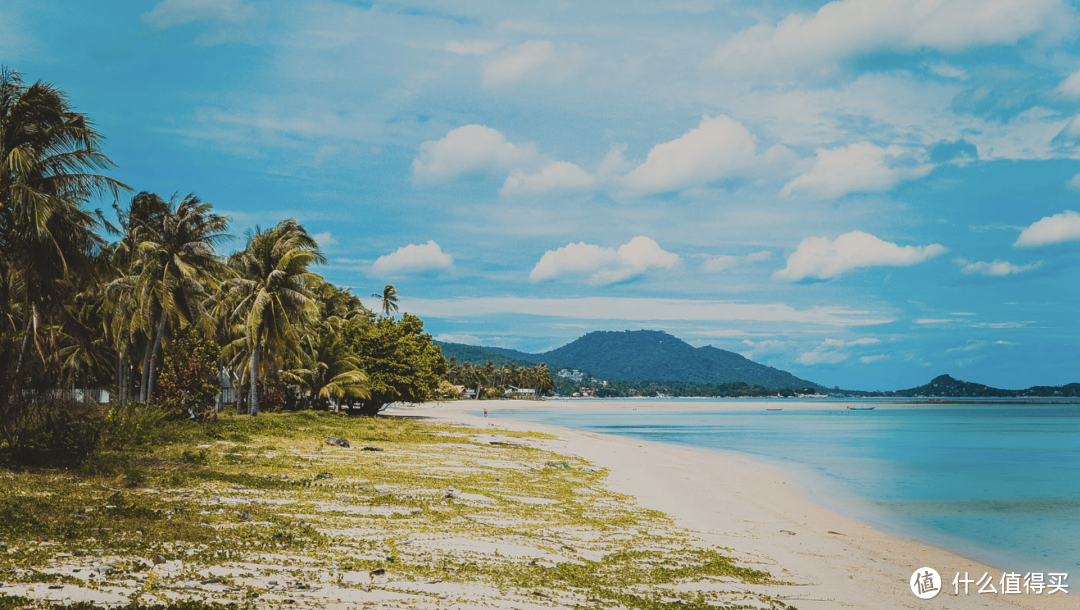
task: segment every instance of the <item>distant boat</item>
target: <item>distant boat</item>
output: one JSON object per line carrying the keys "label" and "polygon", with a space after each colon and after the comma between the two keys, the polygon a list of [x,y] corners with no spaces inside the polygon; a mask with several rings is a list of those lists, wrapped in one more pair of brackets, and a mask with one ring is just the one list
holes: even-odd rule
{"label": "distant boat", "polygon": [[848,410],[867,411],[873,410],[877,407],[873,406],[869,406],[855,407],[848,406],[847,408]]}
{"label": "distant boat", "polygon": [[780,411],[783,409],[781,408],[766,408],[767,411]]}

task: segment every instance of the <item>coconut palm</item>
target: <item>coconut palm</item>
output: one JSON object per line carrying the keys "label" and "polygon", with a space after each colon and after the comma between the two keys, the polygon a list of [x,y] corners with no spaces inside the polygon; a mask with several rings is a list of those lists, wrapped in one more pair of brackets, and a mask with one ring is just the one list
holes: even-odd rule
{"label": "coconut palm", "polygon": [[92,272],[90,259],[104,244],[94,231],[101,226],[100,217],[82,208],[92,197],[110,193],[116,197],[126,186],[97,172],[111,168],[114,164],[98,150],[102,138],[83,114],[74,111],[61,90],[40,82],[25,86],[18,72],[0,66],[0,270],[9,324],[15,323],[22,336],[15,367],[16,375],[22,367],[30,344],[34,344],[43,363],[58,364],[57,341],[63,325],[75,319],[68,306],[72,297],[72,275]]}
{"label": "coconut palm", "polygon": [[249,233],[245,250],[232,255],[230,264],[237,276],[224,282],[222,298],[230,310],[230,318],[238,338],[228,346],[236,366],[246,365],[249,384],[249,415],[258,414],[258,384],[264,352],[271,356],[283,356],[299,347],[302,330],[317,320],[318,309],[311,292],[322,279],[308,270],[310,265],[326,262],[316,242],[295,220],[286,220],[271,229]]}
{"label": "coconut palm", "polygon": [[398,302],[397,289],[392,285],[386,285],[382,294],[374,293],[371,296],[381,299],[382,311],[385,316],[389,316],[391,311],[396,313],[398,310]]}
{"label": "coconut palm", "polygon": [[153,392],[157,362],[167,326],[199,325],[209,332],[209,318],[202,307],[208,291],[215,288],[228,269],[216,254],[215,245],[230,237],[225,233],[230,219],[211,213],[212,206],[190,194],[177,203],[175,195],[168,203],[167,210],[161,217],[160,226],[150,226],[140,234],[136,255],[140,268],[133,289],[140,306],[140,316],[146,323],[144,328],[153,329],[152,344],[149,361],[143,360],[143,400],[148,400]]}

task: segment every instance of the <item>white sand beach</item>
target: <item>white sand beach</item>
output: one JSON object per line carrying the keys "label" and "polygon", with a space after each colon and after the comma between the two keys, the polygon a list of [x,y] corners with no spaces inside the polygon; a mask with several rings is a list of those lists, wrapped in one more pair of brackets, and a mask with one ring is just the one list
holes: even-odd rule
{"label": "white sand beach", "polygon": [[[956,573],[968,573],[974,580],[989,572],[997,589],[1003,571],[920,542],[892,537],[860,522],[814,504],[791,474],[738,455],[691,449],[491,417],[485,418],[468,414],[486,408],[490,411],[513,409],[603,407],[612,406],[601,401],[548,403],[502,401],[481,403],[463,402],[426,404],[392,409],[389,413],[405,416],[419,416],[496,429],[543,431],[559,438],[538,442],[557,453],[578,456],[610,471],[606,484],[614,491],[634,496],[642,506],[669,514],[680,526],[695,530],[710,544],[731,549],[734,556],[794,585],[769,588],[768,592],[799,608],[1029,608],[1033,609],[1080,608],[1080,592],[1050,595],[977,593],[974,586],[968,595],[954,595],[951,581]],[[942,576],[943,590],[935,599],[921,600],[910,591],[908,581],[914,569],[933,566]],[[637,407],[651,406],[644,400]],[[785,402],[784,409],[796,406]]]}

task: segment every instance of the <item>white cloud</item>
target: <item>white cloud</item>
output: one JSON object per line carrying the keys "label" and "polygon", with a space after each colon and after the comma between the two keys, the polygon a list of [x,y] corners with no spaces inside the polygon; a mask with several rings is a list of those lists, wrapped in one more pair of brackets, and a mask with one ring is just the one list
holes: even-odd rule
{"label": "white cloud", "polygon": [[1073,19],[1073,10],[1061,0],[858,0],[838,0],[824,5],[814,14],[791,14],[775,25],[759,24],[737,33],[717,49],[712,58],[714,64],[731,73],[787,72],[793,73],[871,53],[915,53],[925,51],[952,53],[987,45],[1009,45],[1046,28],[1065,28]]}
{"label": "white cloud", "polygon": [[1034,247],[1070,241],[1080,240],[1080,214],[1074,211],[1067,210],[1059,214],[1042,218],[1023,230],[1014,244],[1015,247]]}
{"label": "white cloud", "polygon": [[1074,176],[1070,180],[1066,182],[1066,186],[1074,190],[1080,190],[1080,172]]}
{"label": "white cloud", "polygon": [[569,244],[556,250],[546,252],[530,273],[529,279],[533,282],[555,279],[560,277],[583,278],[593,285],[605,285],[637,277],[652,269],[674,269],[679,263],[678,255],[664,251],[651,237],[637,236],[616,250],[582,242]]}
{"label": "white cloud", "polygon": [[478,174],[509,171],[514,168],[534,161],[536,157],[536,146],[532,143],[518,145],[508,142],[501,132],[483,125],[472,124],[453,129],[438,141],[426,141],[420,145],[419,154],[413,161],[412,168],[415,180],[422,183],[430,183],[448,180],[464,174]]}
{"label": "white cloud", "polygon": [[1080,69],[1071,74],[1057,87],[1057,91],[1066,97],[1075,99],[1080,97]]}
{"label": "white cloud", "polygon": [[467,318],[511,314],[586,320],[651,321],[675,320],[681,321],[791,323],[843,327],[886,324],[894,320],[878,312],[840,307],[815,307],[800,310],[782,303],[745,303],[710,300],[604,297],[559,298],[492,297],[437,299],[409,298],[410,312],[422,317],[445,318]]}
{"label": "white cloud", "polygon": [[961,272],[968,275],[975,274],[999,277],[1016,274],[1035,269],[1041,266],[1041,262],[1025,265],[1017,265],[1001,260],[995,260],[991,262],[982,261],[971,262],[961,258],[954,261],[961,265]]}
{"label": "white cloud", "polygon": [[946,319],[924,318],[914,320],[914,323],[922,325],[929,325],[946,324],[956,322],[960,320],[955,319]]}
{"label": "white cloud", "polygon": [[623,178],[623,186],[633,191],[644,193],[670,192],[714,182],[727,178],[742,176],[775,166],[782,166],[794,160],[794,153],[782,145],[775,145],[759,155],[757,151],[757,140],[741,123],[726,116],[721,115],[714,118],[703,116],[700,124],[677,139],[655,145],[649,152],[645,161]]}
{"label": "white cloud", "polygon": [[819,148],[809,170],[788,182],[781,191],[781,196],[800,195],[823,199],[837,198],[852,192],[877,192],[889,190],[901,182],[922,177],[932,170],[933,166],[915,161],[909,150],[895,145],[883,148],[868,142],[860,142],[829,150]]}
{"label": "white cloud", "polygon": [[555,60],[555,53],[553,44],[546,40],[532,40],[511,48],[486,63],[483,67],[483,83],[487,86],[507,84],[519,81],[529,73]]}
{"label": "white cloud", "polygon": [[463,334],[443,333],[434,337],[435,340],[447,343],[455,343],[471,345],[478,345],[482,344],[482,340],[477,336],[469,334]]}
{"label": "white cloud", "polygon": [[192,22],[200,22],[217,21],[229,23],[238,23],[246,20],[256,14],[253,6],[246,4],[241,0],[164,0],[156,5],[151,11],[142,15],[143,21],[155,29],[164,29]]}
{"label": "white cloud", "polygon": [[318,243],[320,247],[334,246],[338,245],[338,241],[332,236],[331,232],[318,233],[310,236]]}
{"label": "white cloud", "polygon": [[772,255],[771,251],[765,250],[741,256],[720,255],[708,257],[700,266],[701,271],[708,273],[719,273],[737,266],[770,259]]}
{"label": "white cloud", "polygon": [[868,364],[884,360],[889,359],[890,355],[881,354],[876,355],[861,356],[859,360],[863,363]]}
{"label": "white cloud", "polygon": [[418,273],[451,269],[453,265],[453,257],[443,251],[436,242],[430,240],[425,244],[410,244],[400,248],[391,254],[380,256],[372,266],[372,272],[379,277],[390,277],[413,273]]}
{"label": "white cloud", "polygon": [[884,241],[870,234],[858,230],[841,235],[832,241],[824,237],[808,237],[801,242],[794,253],[788,257],[786,268],[773,274],[775,278],[796,281],[810,278],[817,279],[829,279],[858,268],[880,266],[911,266],[937,256],[948,250],[938,243],[924,246],[899,246],[894,243]]}
{"label": "white cloud", "polygon": [[977,341],[973,340],[962,346],[946,349],[944,353],[971,352],[979,349],[984,346],[984,341]]}
{"label": "white cloud", "polygon": [[520,169],[516,169],[508,176],[499,193],[505,196],[529,195],[545,193],[555,191],[567,192],[572,191],[586,191],[592,189],[594,184],[594,177],[576,165],[569,162],[549,162],[536,173],[530,174]]}
{"label": "white cloud", "polygon": [[828,364],[837,364],[846,360],[852,355],[847,348],[870,345],[874,345],[881,342],[876,338],[862,338],[848,341],[832,339],[827,339],[817,346],[811,351],[800,354],[795,361],[805,365]]}
{"label": "white cloud", "polygon": [[481,41],[447,41],[445,47],[448,52],[460,55],[483,55],[499,47],[497,43]]}

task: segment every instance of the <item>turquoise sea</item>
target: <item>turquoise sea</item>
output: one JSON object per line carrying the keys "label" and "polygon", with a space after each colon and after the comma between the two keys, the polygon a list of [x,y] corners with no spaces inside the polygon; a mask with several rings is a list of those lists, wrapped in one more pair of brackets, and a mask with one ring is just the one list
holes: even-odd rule
{"label": "turquoise sea", "polygon": [[[644,407],[640,400],[613,401],[620,409],[591,409],[583,400],[579,409],[491,410],[493,416],[715,450],[741,452],[785,468],[809,490],[813,501],[888,532],[943,547],[1004,570],[1024,573],[1036,571],[1080,574],[1080,404],[1008,404],[980,403],[925,405],[816,401],[792,410],[793,402],[723,401],[722,409],[712,400],[671,399],[656,407]],[[875,405],[874,411],[848,411],[845,406]],[[788,407],[781,411],[765,411],[766,407]]]}

